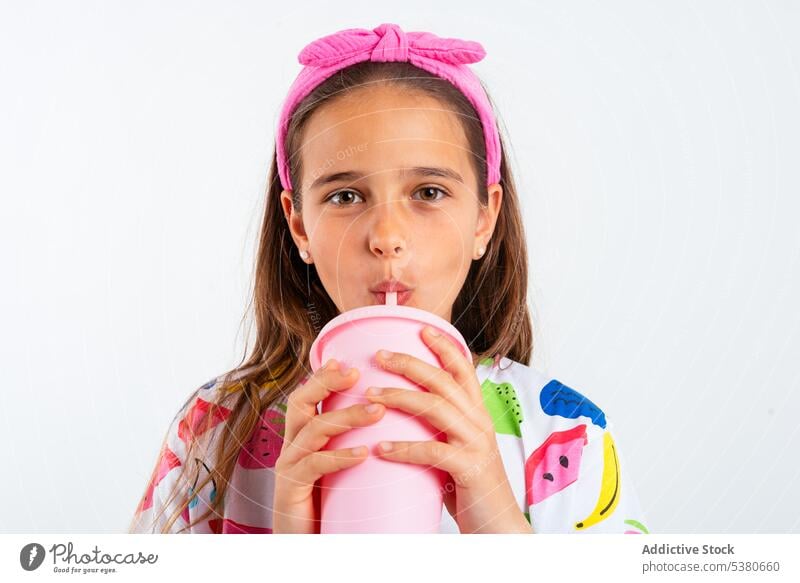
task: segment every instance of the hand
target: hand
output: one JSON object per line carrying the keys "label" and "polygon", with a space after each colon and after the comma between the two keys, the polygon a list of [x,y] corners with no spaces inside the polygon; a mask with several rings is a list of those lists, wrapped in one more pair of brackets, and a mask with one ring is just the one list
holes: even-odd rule
{"label": "hand", "polygon": [[365,405],[359,404],[317,415],[317,404],[332,392],[350,388],[356,383],[360,373],[354,367],[345,373],[341,370],[338,362],[331,359],[302,385],[294,389],[287,400],[286,426],[282,448],[274,468],[276,477],[273,505],[273,533],[319,533],[319,487],[315,482],[324,475],[357,465],[367,458],[368,449],[365,445],[359,448],[319,451],[332,436],[343,433],[354,427],[365,426],[380,420],[386,409],[379,405],[376,411],[367,411]]}
{"label": "hand", "polygon": [[423,332],[423,339],[437,356],[443,368],[433,366],[409,354],[392,353],[388,359],[377,353],[378,366],[402,375],[427,388],[429,392],[387,387],[380,388],[380,395],[365,393],[367,399],[420,416],[447,435],[447,443],[438,441],[390,442],[392,451],[382,451],[380,444],[376,451],[383,459],[432,466],[450,473],[443,500],[462,533],[514,532],[532,534],[532,529],[516,502],[505,471],[497,443],[493,422],[484,404],[482,393],[473,364],[467,360],[460,349],[442,335],[433,336],[429,326]]}

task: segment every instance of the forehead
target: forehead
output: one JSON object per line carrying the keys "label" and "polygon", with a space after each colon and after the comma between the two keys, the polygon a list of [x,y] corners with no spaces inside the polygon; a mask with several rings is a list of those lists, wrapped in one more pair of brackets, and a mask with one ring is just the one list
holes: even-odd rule
{"label": "forehead", "polygon": [[363,88],[326,104],[313,113],[304,128],[300,155],[302,159],[302,188],[306,190],[319,174],[339,171],[356,170],[369,175],[412,166],[437,166],[453,168],[468,181],[475,181],[469,145],[457,113],[451,111],[449,105],[425,94],[391,86]]}

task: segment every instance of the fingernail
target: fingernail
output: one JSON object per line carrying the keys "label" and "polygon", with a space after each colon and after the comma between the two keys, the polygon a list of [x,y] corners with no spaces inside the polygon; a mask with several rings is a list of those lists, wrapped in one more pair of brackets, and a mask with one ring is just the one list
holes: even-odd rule
{"label": "fingernail", "polygon": [[379,395],[382,393],[382,389],[378,387],[370,387],[366,390],[366,394],[371,395]]}
{"label": "fingernail", "polygon": [[350,372],[351,368],[346,363],[342,363],[342,365],[339,370],[340,374],[345,375],[346,375]]}
{"label": "fingernail", "polygon": [[384,350],[383,349],[378,351],[378,355],[383,359],[387,359],[390,358],[392,353],[390,351]]}
{"label": "fingernail", "polygon": [[367,405],[365,408],[366,411],[371,414],[378,412],[380,410],[381,406],[380,404],[372,403],[374,404]]}
{"label": "fingernail", "polygon": [[336,370],[337,367],[338,369],[338,364],[334,358],[330,358],[326,363],[324,367],[327,370]]}
{"label": "fingernail", "polygon": [[385,441],[381,441],[379,444],[379,448],[384,452],[390,452],[392,448],[392,444],[389,442]]}
{"label": "fingernail", "polygon": [[361,455],[366,452],[367,448],[366,446],[359,446],[351,449],[352,454],[357,456]]}
{"label": "fingernail", "polygon": [[434,337],[438,337],[440,336],[440,332],[436,329],[430,326],[429,325],[426,329],[430,335]]}

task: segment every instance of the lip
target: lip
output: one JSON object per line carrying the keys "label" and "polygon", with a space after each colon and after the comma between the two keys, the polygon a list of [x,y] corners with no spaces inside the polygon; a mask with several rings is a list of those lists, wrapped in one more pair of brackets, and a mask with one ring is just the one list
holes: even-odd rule
{"label": "lip", "polygon": [[[413,292],[412,288],[407,290],[397,291],[397,305],[404,305],[408,302]],[[371,292],[375,299],[375,303],[379,305],[384,305],[386,302],[386,292],[380,292],[373,291]]]}
{"label": "lip", "polygon": [[382,281],[370,289],[371,292],[389,292],[394,291],[399,293],[412,290],[413,288],[401,281],[393,278]]}

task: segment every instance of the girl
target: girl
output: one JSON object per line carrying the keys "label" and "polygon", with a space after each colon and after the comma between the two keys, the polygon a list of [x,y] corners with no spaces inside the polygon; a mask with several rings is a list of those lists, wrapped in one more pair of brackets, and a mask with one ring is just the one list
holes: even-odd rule
{"label": "girl", "polygon": [[[305,66],[289,91],[280,119],[257,258],[254,297],[257,335],[247,362],[194,390],[171,422],[144,495],[137,508],[129,532],[236,533],[319,532],[319,477],[359,464],[370,454],[395,462],[437,466],[448,474],[441,532],[645,533],[644,518],[604,410],[587,397],[530,366],[532,329],[526,301],[527,259],[519,202],[489,96],[467,64],[481,60],[485,53],[479,43],[404,31],[390,23],[371,30],[348,29],[312,42],[299,55]],[[376,363],[425,386],[428,392],[386,388],[352,407],[320,414],[319,402],[332,392],[354,386],[360,374],[332,362],[309,376],[309,348],[322,326],[338,314],[366,304],[382,303],[387,289],[399,291],[399,302],[440,315],[459,329],[473,351],[471,363],[446,340],[424,332],[423,339],[443,364],[439,370],[407,354],[376,355]],[[447,442],[392,442],[389,449],[322,450],[329,437],[380,420],[388,406],[421,416],[446,434]]]}

